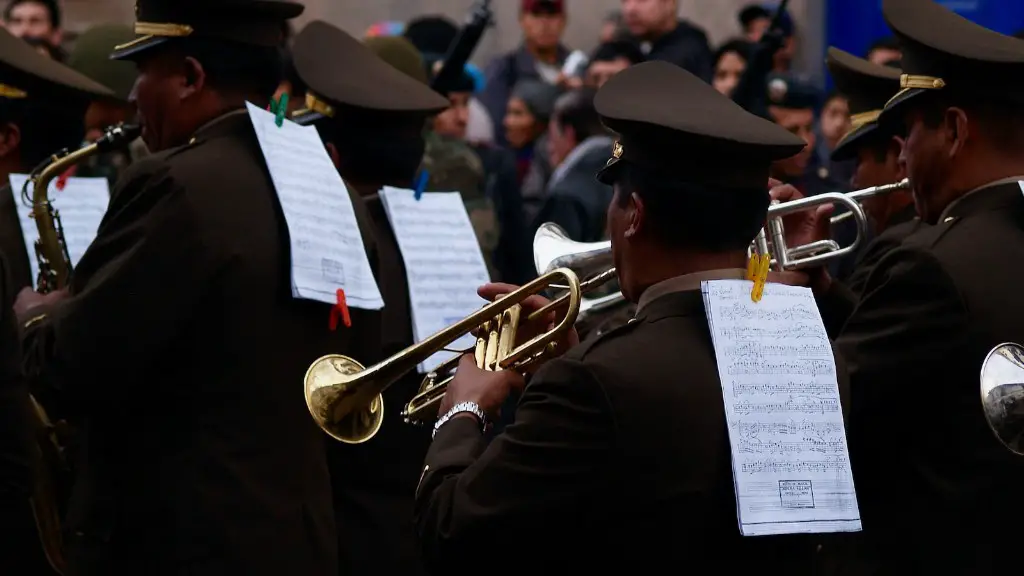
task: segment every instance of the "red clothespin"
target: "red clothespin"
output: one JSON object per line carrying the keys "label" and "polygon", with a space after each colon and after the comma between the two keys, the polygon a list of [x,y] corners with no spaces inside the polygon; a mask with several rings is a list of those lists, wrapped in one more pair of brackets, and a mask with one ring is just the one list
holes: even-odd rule
{"label": "red clothespin", "polygon": [[332,307],[329,322],[329,329],[334,332],[337,328],[339,317],[346,328],[350,328],[352,324],[349,310],[346,301],[345,293],[343,289],[338,289],[336,293],[337,297],[337,303]]}
{"label": "red clothespin", "polygon": [[77,170],[77,165],[73,165],[64,172],[59,176],[55,183],[56,189],[59,191],[63,191],[69,178],[75,174]]}

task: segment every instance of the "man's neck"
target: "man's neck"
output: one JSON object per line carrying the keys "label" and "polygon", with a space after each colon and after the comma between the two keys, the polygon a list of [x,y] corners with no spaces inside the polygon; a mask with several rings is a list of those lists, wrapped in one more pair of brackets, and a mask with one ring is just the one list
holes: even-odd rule
{"label": "man's neck", "polygon": [[540,47],[530,43],[526,43],[527,52],[533,56],[538,61],[547,64],[557,64],[558,58],[558,46],[546,47]]}
{"label": "man's neck", "polygon": [[671,18],[666,20],[658,27],[652,29],[645,35],[644,40],[651,42],[654,42],[674,32],[679,27],[679,21],[678,17],[674,16]]}
{"label": "man's neck", "polygon": [[745,269],[747,265],[747,258],[745,253],[740,251],[727,253],[692,253],[669,255],[663,258],[659,257],[654,259],[644,270],[635,272],[636,277],[633,283],[641,288],[634,295],[638,298],[641,293],[651,286],[672,278],[706,271],[728,269]]}
{"label": "man's neck", "polygon": [[1024,176],[1024,158],[985,158],[981,155],[964,164],[971,167],[970,173],[964,173],[955,178],[950,178],[950,183],[946,191],[940,198],[937,214],[944,212],[948,206],[960,198],[972,192],[986,187],[995,182],[1002,180]]}

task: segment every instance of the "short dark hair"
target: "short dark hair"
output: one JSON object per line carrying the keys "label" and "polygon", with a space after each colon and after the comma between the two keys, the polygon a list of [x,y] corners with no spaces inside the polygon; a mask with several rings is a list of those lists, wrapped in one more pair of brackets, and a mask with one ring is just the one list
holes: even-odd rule
{"label": "short dark hair", "polygon": [[639,195],[646,207],[645,214],[652,224],[652,231],[656,239],[667,247],[699,250],[711,252],[728,252],[746,250],[764,223],[770,201],[767,189],[738,189],[682,182],[673,177],[646,170],[625,161],[615,183],[619,190],[617,196],[620,207],[625,205],[631,193]]}
{"label": "short dark hair", "polygon": [[618,39],[609,42],[603,43],[596,48],[591,56],[590,60],[607,62],[623,58],[633,64],[644,62],[646,58],[639,46],[633,41],[626,39]]}
{"label": "short dark hair", "polygon": [[414,177],[422,162],[425,149],[424,129],[426,120],[422,114],[373,111],[346,107],[336,107],[335,116],[323,118],[314,122],[323,142],[333,144],[337,150],[342,164],[339,168],[343,178],[356,183],[369,183],[381,185],[407,186]]}
{"label": "short dark hair", "polygon": [[552,115],[552,121],[556,122],[559,127],[570,127],[574,130],[577,140],[581,142],[590,137],[607,133],[596,110],[594,103],[595,91],[589,88],[581,88],[562,95],[556,100]]}
{"label": "short dark hair", "polygon": [[206,74],[209,85],[214,89],[241,93],[254,98],[269,100],[280,84],[284,73],[284,48],[279,46],[257,46],[223,39],[207,38],[197,36],[171,40],[165,43],[166,49],[175,51],[183,57],[191,57],[201,63]]}
{"label": "short dark hair", "polygon": [[935,129],[943,123],[946,110],[952,107],[961,108],[980,125],[984,136],[991,140],[995,147],[1009,151],[1024,153],[1024,112],[1019,103],[999,99],[984,95],[959,95],[950,93],[946,94],[937,92],[918,95],[920,102],[914,104],[922,113],[922,122],[930,129]]}
{"label": "short dark hair", "polygon": [[87,100],[71,96],[62,98],[54,95],[43,98],[35,97],[20,99],[0,98],[0,125],[13,124],[19,128],[21,141],[19,147],[22,169],[28,171],[35,167],[55,153],[64,149],[74,149],[82,144],[84,137],[84,130],[82,119],[88,104]]}
{"label": "short dark hair", "polygon": [[877,50],[884,50],[901,51],[902,49],[900,44],[896,37],[892,36],[877,39],[870,45],[866,54],[869,55]]}
{"label": "short dark hair", "polygon": [[749,61],[753,47],[751,43],[742,39],[732,39],[721,45],[715,53],[713,63],[717,67],[719,61],[728,53],[735,53],[746,62]]}
{"label": "short dark hair", "polygon": [[33,3],[43,6],[49,13],[51,26],[55,29],[61,28],[62,22],[62,13],[57,0],[10,0],[4,12],[4,17],[5,21],[9,21],[13,11],[17,6],[28,3]]}

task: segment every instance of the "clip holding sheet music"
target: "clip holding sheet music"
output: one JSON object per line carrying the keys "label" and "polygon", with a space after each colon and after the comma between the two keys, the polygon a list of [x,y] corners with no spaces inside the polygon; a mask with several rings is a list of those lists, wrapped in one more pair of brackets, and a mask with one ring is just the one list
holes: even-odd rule
{"label": "clip holding sheet music", "polygon": [[416,201],[420,201],[429,181],[429,173],[426,169],[422,169],[418,175],[414,190],[414,198]]}
{"label": "clip holding sheet music", "polygon": [[747,279],[753,282],[751,294],[751,300],[758,303],[762,297],[770,266],[770,256],[767,254],[754,254],[749,261],[747,272]]}
{"label": "clip holding sheet music", "polygon": [[289,96],[287,92],[285,92],[278,98],[272,99],[270,104],[268,107],[268,111],[272,112],[275,116],[275,123],[278,128],[282,127],[287,111]]}

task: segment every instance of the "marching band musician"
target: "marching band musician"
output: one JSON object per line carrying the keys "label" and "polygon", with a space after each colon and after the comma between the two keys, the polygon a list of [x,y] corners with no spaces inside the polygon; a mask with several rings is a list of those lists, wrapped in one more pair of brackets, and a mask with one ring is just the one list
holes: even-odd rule
{"label": "marching band musician", "polygon": [[11,190],[9,175],[16,173],[26,174],[51,155],[60,150],[77,148],[83,139],[85,111],[91,100],[112,95],[111,90],[62,64],[38,53],[31,47],[5,30],[0,30],[0,180],[0,249],[6,254],[12,287],[15,291],[34,286],[36,280],[31,277],[30,259],[36,256],[28,252],[18,213],[22,190]]}
{"label": "marching band musician", "polygon": [[[772,574],[810,573],[815,551],[803,537],[742,538],[738,530],[729,444],[719,377],[700,288],[702,280],[744,279],[747,247],[764,223],[769,202],[766,184],[772,162],[800,152],[805,142],[782,128],[748,113],[691,74],[667,63],[649,62],[629,68],[611,79],[597,94],[596,105],[604,123],[620,136],[612,157],[597,178],[615,188],[607,214],[613,254],[623,295],[638,303],[636,319],[543,365],[524,389],[512,423],[488,444],[484,431],[510,391],[523,388],[523,379],[512,371],[481,371],[469,356],[463,358],[444,399],[417,493],[417,522],[427,567],[439,571],[477,568],[502,557],[499,573],[599,573],[612,565],[628,565],[638,572],[650,567],[678,566],[680,558],[700,572],[727,557],[730,569]],[[481,287],[482,296],[490,300],[513,289],[505,284]],[[524,315],[547,302],[535,295],[524,302]],[[509,542],[524,552],[508,555]],[[574,332],[565,346],[576,344]]]}
{"label": "marching band musician", "polygon": [[[983,29],[930,0],[884,0],[883,13],[903,48],[901,89],[883,108],[881,123],[902,123],[907,135],[902,152],[923,226],[876,263],[858,300],[819,270],[812,279],[825,320],[843,327],[835,343],[849,364],[851,384],[850,446],[866,538],[874,545],[878,574],[967,574],[979,576],[1019,572],[1021,560],[1008,549],[1001,527],[1023,516],[1024,462],[1001,445],[988,428],[978,397],[979,372],[988,351],[999,343],[1024,340],[1024,302],[1020,297],[1018,262],[1024,260],[1024,41]],[[825,209],[791,230],[811,230]],[[816,235],[789,238],[792,247]],[[792,190],[774,190],[772,195],[785,199]]]}
{"label": "marching band musician", "polygon": [[[897,122],[883,127],[879,125],[878,118],[886,102],[899,90],[901,71],[893,66],[877,65],[831,46],[828,51],[827,65],[839,92],[848,99],[851,116],[851,129],[839,142],[832,154],[832,159],[837,162],[852,160],[856,163],[851,185],[855,190],[901,182],[906,176],[905,165],[899,160],[903,145],[902,128]],[[851,271],[841,271],[840,275],[846,277],[845,284],[854,293],[859,293],[874,263],[919,227],[921,221],[917,218],[911,192],[901,190],[863,200],[862,205],[873,227],[874,238],[858,255]]]}
{"label": "marching band musician", "polygon": [[[342,178],[360,196],[353,203],[366,205],[377,240],[377,251],[370,258],[385,302],[376,349],[363,360],[376,363],[414,343],[406,272],[399,247],[378,192],[386,186],[411,189],[425,151],[424,130],[427,118],[449,107],[447,99],[379,57],[370,48],[338,28],[319,20],[309,23],[296,38],[291,52],[297,73],[308,88],[305,110],[299,110],[293,118],[298,123],[315,125]],[[363,445],[343,445],[332,441],[328,446],[339,538],[340,575],[400,574],[411,576],[424,573],[417,549],[413,527],[413,497],[420,466],[430,440],[429,430],[403,424],[400,412],[406,401],[416,393],[422,377],[414,372],[384,391],[384,422],[377,436]],[[393,51],[409,50],[405,58],[422,61],[417,51],[399,38],[387,47]],[[340,73],[336,63],[345,62],[344,72]]]}
{"label": "marching band musician", "polygon": [[134,62],[140,73],[134,93],[146,144],[153,154],[130,166],[119,181],[97,236],[76,269],[62,302],[21,295],[27,314],[24,361],[28,377],[72,397],[84,413],[85,460],[67,518],[69,571],[75,575],[146,574],[336,575],[336,539],[323,439],[296,389],[296,378],[318,354],[347,348],[349,333],[328,331],[330,311],[326,304],[293,300],[288,230],[244,102],[266,106],[280,80],[281,24],[303,12],[300,4],[263,0],[208,0],[202,3],[140,0],[136,7],[138,40],[117,48],[112,56]]}

